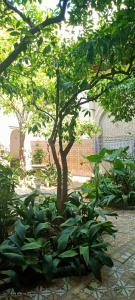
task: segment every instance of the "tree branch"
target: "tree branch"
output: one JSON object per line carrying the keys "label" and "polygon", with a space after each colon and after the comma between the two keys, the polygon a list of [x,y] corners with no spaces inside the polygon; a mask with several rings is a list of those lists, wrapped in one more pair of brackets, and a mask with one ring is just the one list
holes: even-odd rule
{"label": "tree branch", "polygon": [[35,26],[33,22],[31,21],[29,17],[25,17],[27,16],[18,9],[19,8],[14,7],[10,1],[6,0],[4,0],[4,2],[10,10],[14,11],[16,13],[22,18],[24,22],[28,24],[31,28],[34,28]]}
{"label": "tree branch", "polygon": [[107,84],[105,88],[99,93],[94,96],[88,97],[86,98],[88,99],[82,102],[76,104],[78,105],[76,106],[81,105],[88,103],[92,101],[92,102],[95,101],[101,96],[115,86],[116,86],[122,83],[130,77],[127,77],[123,79],[115,84],[114,83],[112,84],[108,83],[110,84]]}
{"label": "tree branch", "polygon": [[67,156],[75,141],[75,138],[72,138],[67,145],[63,152],[65,156]]}
{"label": "tree branch", "polygon": [[[131,73],[131,71],[135,57],[135,56],[132,56],[130,59],[129,65],[127,69],[128,70],[118,69],[112,68],[110,72],[103,74],[101,74],[99,73],[101,69],[101,63],[95,75],[92,79],[83,89],[79,88],[78,87],[78,91],[74,93],[74,95],[66,102],[61,110],[64,116],[65,116],[68,109],[70,105],[70,108],[75,99],[77,99],[78,94],[85,91],[89,91],[91,89],[96,86],[96,84],[100,82],[105,79],[108,80],[112,81],[115,75],[124,75],[127,77],[123,79],[125,80],[130,77]],[[80,103],[80,99],[77,103],[75,107],[79,107],[77,106],[80,105],[87,103],[91,101],[96,101],[96,99],[100,97],[102,94],[103,93],[99,93],[98,96],[93,97],[89,98],[89,101],[86,100],[86,101]],[[119,82],[120,84],[123,80],[120,82]]]}
{"label": "tree branch", "polygon": [[48,116],[52,119],[53,119],[54,122],[55,120],[55,118],[48,112],[37,106],[37,105],[34,101],[34,104],[32,101],[32,105],[34,105],[38,111],[42,112]]}
{"label": "tree branch", "polygon": [[4,71],[14,62],[21,52],[25,52],[27,49],[27,47],[32,41],[30,37],[31,36],[35,35],[36,33],[41,32],[42,29],[48,26],[59,23],[64,20],[65,16],[66,8],[69,1],[70,0],[63,0],[63,4],[61,6],[61,10],[58,16],[49,18],[45,18],[47,19],[41,23],[33,28],[30,29],[27,34],[20,42],[17,46],[13,47],[16,49],[0,64],[0,74]]}

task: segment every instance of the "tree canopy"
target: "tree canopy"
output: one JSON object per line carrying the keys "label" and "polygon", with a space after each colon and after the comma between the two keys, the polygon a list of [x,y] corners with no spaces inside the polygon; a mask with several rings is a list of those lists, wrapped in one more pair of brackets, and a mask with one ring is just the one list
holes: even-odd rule
{"label": "tree canopy", "polygon": [[[43,43],[47,47],[51,40],[50,33],[55,31],[59,23],[65,20],[70,24],[75,25],[82,25],[86,31],[91,29],[90,28],[89,24],[92,24],[92,12],[94,8],[97,11],[102,24],[103,31],[106,37],[103,44],[106,44],[106,51],[110,44],[119,39],[127,41],[127,37],[132,37],[134,20],[134,0],[113,0],[115,1],[108,0],[106,1],[102,0],[98,1],[88,0],[62,0],[58,1],[58,4],[54,10],[44,9],[44,3],[40,0],[37,4],[37,1],[25,0],[15,0],[14,2],[6,0],[2,0],[1,9],[1,19],[0,23],[1,27],[1,38],[3,38],[3,34],[7,33],[5,42],[6,46],[6,49],[2,49],[0,69],[0,73],[6,70],[10,65],[18,63],[21,64],[23,60],[27,60],[34,49],[38,50],[39,45]],[[115,36],[110,43],[110,24],[113,20],[113,32]],[[113,60],[113,55],[111,57]]]}

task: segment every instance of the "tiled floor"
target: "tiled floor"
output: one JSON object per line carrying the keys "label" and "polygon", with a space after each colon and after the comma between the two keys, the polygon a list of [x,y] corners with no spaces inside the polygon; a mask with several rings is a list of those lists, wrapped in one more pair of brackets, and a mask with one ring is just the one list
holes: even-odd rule
{"label": "tiled floor", "polygon": [[110,241],[113,246],[109,250],[114,262],[114,266],[112,269],[104,267],[102,271],[102,283],[98,282],[92,275],[80,277],[73,277],[54,280],[52,284],[39,287],[29,293],[19,294],[16,295],[13,290],[9,290],[5,293],[0,295],[0,300],[66,300],[123,300],[135,300],[135,211],[119,211],[118,214],[120,216],[116,219],[110,218],[116,226],[118,230],[115,240],[111,239]]}

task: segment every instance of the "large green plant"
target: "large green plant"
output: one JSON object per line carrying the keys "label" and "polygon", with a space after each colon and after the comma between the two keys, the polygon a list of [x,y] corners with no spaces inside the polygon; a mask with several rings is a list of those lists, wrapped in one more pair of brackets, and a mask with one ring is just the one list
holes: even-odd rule
{"label": "large green plant", "polygon": [[55,165],[51,163],[48,163],[44,169],[41,169],[40,174],[40,180],[41,184],[45,185],[46,186],[56,186],[57,184],[57,173]]}
{"label": "large green plant", "polygon": [[[103,206],[112,204],[115,205],[120,202],[122,206],[128,205],[132,207],[135,203],[135,167],[134,158],[127,153],[127,148],[123,149],[122,148],[113,150],[102,149],[99,154],[86,157],[90,163],[94,163],[94,177],[90,181],[86,183],[82,186],[82,190],[90,200],[94,200],[96,196],[97,205]],[[103,167],[105,162],[108,166],[106,169]],[[100,171],[100,170],[104,171],[102,175]]]}
{"label": "large green plant", "polygon": [[32,158],[33,164],[42,164],[44,156],[44,152],[42,148],[37,148],[34,153],[33,156],[33,160]]}
{"label": "large green plant", "polygon": [[15,183],[13,173],[11,168],[7,166],[2,166],[4,165],[0,164],[0,242],[2,242],[8,235],[9,230],[12,224],[14,223],[15,215],[14,207],[18,199],[14,192]]}
{"label": "large green plant", "polygon": [[102,203],[104,205],[108,204],[107,205],[111,204],[115,205],[119,202],[123,207],[130,206],[135,206],[135,164],[131,157],[131,159],[129,159],[125,154],[125,158],[121,157],[115,158],[114,159],[110,161],[111,165],[111,167],[109,173],[106,173],[105,176],[102,176],[100,182],[100,188],[102,192],[103,196],[104,199]]}
{"label": "large green plant", "polygon": [[[28,276],[37,280],[43,278],[47,280],[57,276],[63,276],[71,274],[77,274],[79,269],[80,274],[90,272],[92,271],[98,279],[101,279],[101,275],[100,271],[102,266],[106,265],[110,267],[113,265],[111,258],[107,255],[106,251],[108,247],[108,243],[104,241],[104,234],[114,235],[115,230],[111,222],[106,220],[106,215],[106,214],[89,203],[84,203],[82,197],[72,194],[69,196],[69,200],[66,205],[63,215],[59,215],[56,207],[54,199],[45,199],[39,203],[35,202],[36,194],[33,193],[21,201],[23,202],[18,210],[18,216],[20,215],[15,225],[15,231],[0,246],[1,261],[0,272],[0,277],[10,277],[14,285],[25,284],[28,280]],[[105,219],[105,220],[101,221],[101,217]]]}

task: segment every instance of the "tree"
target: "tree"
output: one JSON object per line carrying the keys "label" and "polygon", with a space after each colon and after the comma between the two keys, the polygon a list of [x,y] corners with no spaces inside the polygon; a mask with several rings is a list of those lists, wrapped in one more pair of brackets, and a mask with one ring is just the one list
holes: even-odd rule
{"label": "tree", "polygon": [[17,119],[19,127],[19,160],[20,166],[24,168],[25,166],[25,161],[24,148],[24,144],[26,133],[27,128],[26,127],[26,123],[28,120],[29,115],[29,111],[26,110],[24,101],[23,97],[21,98],[15,98],[13,97],[9,99],[3,96],[2,98],[1,96],[2,102],[1,106],[5,113],[8,114],[12,112],[13,113],[14,113]]}
{"label": "tree", "polygon": [[[77,42],[69,44],[69,42],[63,44],[59,47],[54,49],[48,53],[48,57],[47,62],[44,66],[46,74],[50,77],[56,78],[56,87],[53,91],[52,95],[45,90],[45,99],[40,102],[39,98],[34,94],[33,99],[33,103],[38,111],[43,114],[43,117],[48,123],[49,119],[53,120],[53,126],[49,141],[57,171],[57,205],[59,210],[63,209],[64,204],[67,199],[68,189],[68,174],[67,157],[75,141],[77,120],[82,106],[91,101],[96,101],[109,90],[132,76],[132,67],[134,59],[133,57],[129,56],[130,64],[127,65],[123,64],[124,54],[120,62],[118,52],[121,48],[121,44],[117,43],[113,48],[114,59],[112,65],[110,65],[110,54],[112,45],[111,45],[108,53],[105,53],[105,47],[104,40],[103,31],[101,31],[103,37],[99,39],[99,33],[94,35],[97,39],[96,45],[93,46],[93,55],[91,51],[93,43],[93,39],[80,38]],[[55,109],[55,113],[54,114],[47,110],[47,104],[49,103],[49,99],[51,99]],[[56,149],[56,145],[57,141],[59,146],[59,157]],[[93,66],[94,62],[96,67],[96,72]],[[85,95],[80,93],[85,92]],[[66,144],[65,141],[65,135],[66,137]]]}
{"label": "tree", "polygon": [[[82,130],[90,136],[91,134],[91,137],[98,132],[97,127],[93,124],[80,124],[80,129],[77,123],[81,106],[76,103],[77,97],[77,91],[74,95],[73,91],[73,87],[71,87],[71,82],[62,83],[59,70],[59,65],[56,65],[56,87],[55,96],[52,92],[52,98],[55,102],[52,102],[52,112],[54,111],[54,114],[50,113],[50,105],[51,104],[47,104],[49,96],[51,98],[50,94],[47,95],[47,89],[46,92],[46,101],[44,104],[43,100],[39,101],[40,98],[36,99],[35,93],[32,102],[36,109],[35,114],[38,110],[39,113],[38,118],[38,122],[31,127],[32,132],[39,131],[41,134],[41,127],[46,125],[48,131],[49,122],[51,123],[50,134],[48,140],[56,167],[57,171],[57,206],[60,211],[64,208],[64,204],[67,200],[68,192],[68,170],[67,157],[75,141],[78,134],[82,135]],[[70,103],[71,99],[72,94],[72,103]],[[70,93],[70,86],[72,90]],[[56,149],[58,145],[58,150]]]}
{"label": "tree", "polygon": [[1,99],[0,106],[4,111],[6,114],[13,113],[16,117],[18,122],[19,128],[19,158],[20,166],[25,167],[24,143],[29,121],[32,117],[32,111],[29,110],[29,104],[31,100],[30,92],[31,88],[31,82],[29,76],[28,77],[18,76],[18,73],[14,72],[13,75],[11,72],[11,74],[8,78],[8,82],[3,82],[2,89],[0,97]]}
{"label": "tree", "polygon": [[[80,110],[83,105],[91,101],[96,101],[109,90],[125,81],[133,76],[135,55],[135,41],[134,20],[135,14],[134,5],[134,1],[124,1],[125,5],[124,8],[120,5],[122,1],[114,1],[117,10],[111,9],[111,1],[107,1],[107,7],[103,1],[96,1],[96,8],[93,1],[79,1],[75,0],[68,3],[72,4],[71,9],[70,22],[78,24],[82,22],[84,26],[82,34],[75,42],[68,40],[59,39],[52,43],[46,48],[41,42],[38,54],[41,58],[34,63],[33,55],[36,55],[34,50],[29,53],[32,55],[32,67],[30,64],[30,69],[32,72],[31,80],[33,85],[30,92],[31,96],[31,101],[36,109],[36,111],[39,111],[45,125],[51,120],[53,122],[53,126],[49,141],[55,163],[57,170],[57,206],[59,210],[63,209],[64,204],[67,199],[68,187],[67,180],[68,174],[67,157],[75,141],[76,130],[76,126]],[[88,7],[92,8],[93,6],[97,9],[102,12],[100,19],[98,31],[88,30],[91,24],[91,19],[89,19],[87,12]],[[38,85],[37,82],[38,74],[44,73],[52,85],[51,90],[46,83],[43,89],[43,81],[38,79]],[[29,63],[26,63],[27,68],[24,66],[26,77]],[[56,148],[57,141],[59,146],[59,158]],[[49,110],[51,104],[55,112]],[[110,13],[105,20],[106,12]],[[40,85],[42,91],[39,95]],[[109,8],[110,4],[110,11],[104,8]],[[79,10],[82,12],[80,15]],[[80,93],[85,92],[85,94]]]}

